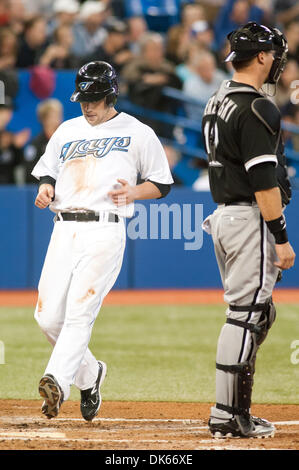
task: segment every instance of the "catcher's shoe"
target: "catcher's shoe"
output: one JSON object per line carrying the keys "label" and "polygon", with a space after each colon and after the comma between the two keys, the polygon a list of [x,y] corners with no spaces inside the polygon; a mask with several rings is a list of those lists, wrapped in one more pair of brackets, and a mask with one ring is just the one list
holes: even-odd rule
{"label": "catcher's shoe", "polygon": [[42,407],[42,413],[49,419],[57,416],[64,399],[64,395],[62,390],[58,383],[54,377],[54,376],[50,374],[45,374],[41,379],[39,383],[39,393],[44,400]]}
{"label": "catcher's shoe", "polygon": [[81,390],[81,404],[80,408],[82,416],[86,421],[91,421],[97,415],[101,405],[102,400],[100,392],[100,388],[104,380],[106,375],[107,367],[105,363],[101,361],[98,361],[99,366],[99,370],[97,379],[93,387],[85,390]]}
{"label": "catcher's shoe", "polygon": [[249,416],[249,423],[246,423],[246,432],[244,432],[236,419],[234,418],[226,422],[213,423],[209,419],[209,428],[212,435],[216,438],[264,438],[273,437],[275,432],[275,428],[273,424],[268,421],[267,420],[252,416]]}

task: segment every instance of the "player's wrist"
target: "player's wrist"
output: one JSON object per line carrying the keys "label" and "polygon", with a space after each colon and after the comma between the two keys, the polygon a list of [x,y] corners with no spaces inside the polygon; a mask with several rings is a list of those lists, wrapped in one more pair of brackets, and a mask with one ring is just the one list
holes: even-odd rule
{"label": "player's wrist", "polygon": [[286,221],[284,215],[282,214],[281,216],[275,219],[268,221],[266,221],[267,226],[269,230],[273,235],[275,239],[275,243],[281,245],[279,244],[284,244],[288,242],[288,236],[286,228]]}
{"label": "player's wrist", "polygon": [[40,185],[39,184],[38,194],[43,193],[47,193],[47,194],[55,189],[54,188],[54,187],[48,183],[44,183]]}
{"label": "player's wrist", "polygon": [[142,194],[140,192],[140,185],[136,185],[131,187],[132,191],[131,192],[132,202],[139,199],[142,199]]}

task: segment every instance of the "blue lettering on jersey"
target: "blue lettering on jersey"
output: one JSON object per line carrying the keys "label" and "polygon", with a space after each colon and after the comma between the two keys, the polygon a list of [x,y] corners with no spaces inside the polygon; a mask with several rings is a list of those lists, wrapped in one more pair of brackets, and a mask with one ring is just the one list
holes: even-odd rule
{"label": "blue lettering on jersey", "polygon": [[62,148],[60,157],[64,163],[67,160],[78,158],[83,158],[90,155],[96,158],[101,158],[107,155],[111,151],[117,151],[128,152],[128,148],[131,141],[131,137],[108,137],[110,138],[95,139],[88,141],[86,139],[73,141],[66,143]]}

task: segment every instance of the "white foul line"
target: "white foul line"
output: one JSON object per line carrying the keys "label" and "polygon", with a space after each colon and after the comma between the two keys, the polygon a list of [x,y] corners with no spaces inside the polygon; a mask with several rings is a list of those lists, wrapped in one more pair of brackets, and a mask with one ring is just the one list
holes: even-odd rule
{"label": "white foul line", "polygon": [[274,422],[271,424],[277,425],[284,426],[299,425],[299,421],[297,420],[298,421],[294,420],[296,421],[282,421]]}
{"label": "white foul line", "polygon": [[[157,423],[162,422],[160,423],[167,422],[176,422],[186,424],[199,424],[203,422],[203,420],[181,419],[158,419],[154,418],[150,419],[142,418],[144,419],[126,418],[96,418],[91,422],[101,422],[105,421],[112,422],[152,422]],[[54,420],[57,421],[78,421],[85,422],[85,420],[81,418],[58,418]]]}
{"label": "white foul line", "polygon": [[[98,422],[124,422],[128,423],[143,422],[166,423],[175,422],[173,423],[192,424],[201,424],[204,420],[180,419],[150,419],[142,418],[144,419],[124,418],[97,418],[92,421],[93,423]],[[283,421],[271,422],[275,425],[284,426],[299,425],[299,420],[295,420],[291,421]],[[83,419],[79,418],[56,418],[55,421],[70,421],[87,422]],[[201,426],[196,429],[208,429],[208,426]]]}

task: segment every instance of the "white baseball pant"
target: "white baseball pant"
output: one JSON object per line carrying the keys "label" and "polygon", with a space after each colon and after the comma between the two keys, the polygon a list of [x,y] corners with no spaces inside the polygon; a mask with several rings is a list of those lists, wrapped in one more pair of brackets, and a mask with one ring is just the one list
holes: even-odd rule
{"label": "white baseball pant", "polygon": [[93,386],[98,374],[98,363],[96,359],[88,348],[93,325],[105,297],[115,283],[121,268],[125,246],[126,231],[123,217],[118,223],[108,222],[106,216],[106,221],[92,222],[56,221],[54,227],[45,260],[38,288],[39,293],[35,313],[35,318],[48,339],[53,346],[53,351],[45,372],[53,375],[60,385],[64,393],[64,400],[68,399],[71,385],[75,384],[79,389],[84,390]]}

